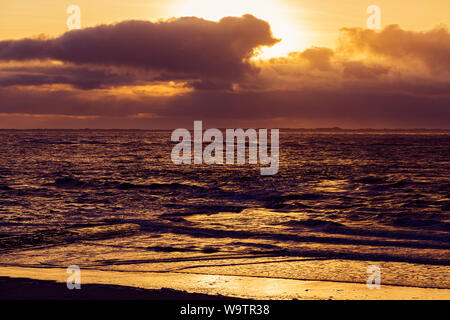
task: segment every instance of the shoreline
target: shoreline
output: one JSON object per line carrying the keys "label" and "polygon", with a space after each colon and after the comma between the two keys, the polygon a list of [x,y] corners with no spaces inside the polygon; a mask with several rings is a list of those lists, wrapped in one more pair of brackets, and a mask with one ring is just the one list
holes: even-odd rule
{"label": "shoreline", "polygon": [[381,285],[380,289],[369,290],[365,284],[328,281],[293,280],[272,278],[257,278],[245,276],[160,272],[103,271],[84,268],[81,272],[81,290],[68,290],[66,286],[67,274],[66,269],[56,268],[0,267],[0,281],[2,288],[8,288],[0,293],[0,299],[35,299],[44,300],[49,299],[122,300],[215,300],[240,299],[269,300],[418,300],[450,300],[450,289],[442,289]]}

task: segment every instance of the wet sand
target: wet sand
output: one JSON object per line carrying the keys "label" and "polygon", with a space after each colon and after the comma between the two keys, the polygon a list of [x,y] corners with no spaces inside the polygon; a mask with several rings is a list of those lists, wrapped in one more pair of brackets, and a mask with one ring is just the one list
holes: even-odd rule
{"label": "wet sand", "polygon": [[82,270],[81,277],[81,290],[67,290],[66,281],[68,275],[65,268],[40,268],[0,267],[0,277],[10,277],[1,279],[2,287],[0,298],[5,299],[42,299],[56,297],[56,299],[74,298],[83,299],[118,299],[181,300],[185,299],[196,300],[213,299],[229,297],[250,299],[305,300],[353,300],[357,299],[370,300],[427,300],[450,299],[450,289],[439,289],[382,285],[380,289],[369,290],[365,284],[327,281],[308,281],[260,277],[215,275],[186,273],[156,272],[127,272],[88,270]]}

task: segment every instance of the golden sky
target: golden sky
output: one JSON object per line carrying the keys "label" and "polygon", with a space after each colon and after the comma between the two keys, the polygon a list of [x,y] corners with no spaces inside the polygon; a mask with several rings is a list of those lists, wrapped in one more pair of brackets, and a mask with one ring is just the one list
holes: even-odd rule
{"label": "golden sky", "polygon": [[370,4],[381,7],[382,25],[398,24],[403,28],[410,30],[426,30],[441,24],[450,24],[450,1],[446,0],[369,0],[322,0],[318,1],[306,0],[230,0],[226,1],[210,0],[95,0],[41,0],[37,1],[21,0],[0,0],[0,40],[9,39],[17,39],[40,34],[55,36],[67,31],[66,21],[68,16],[66,10],[69,5],[76,4],[81,8],[82,27],[91,27],[101,24],[106,24],[133,19],[154,21],[173,17],[194,16],[216,21],[225,16],[239,16],[248,13],[269,22],[276,37],[283,40],[272,49],[271,56],[304,49],[311,46],[335,47],[340,27],[365,27],[368,16],[365,11]]}
{"label": "golden sky", "polygon": [[[0,128],[164,128],[187,127],[195,120],[203,120],[209,127],[277,127],[418,128],[450,128],[450,1],[446,0],[334,0],[128,0],[38,0],[0,0]],[[67,31],[68,5],[78,5],[81,10],[81,30]],[[369,16],[366,11],[371,4],[381,8],[381,30],[369,30],[366,23]]]}

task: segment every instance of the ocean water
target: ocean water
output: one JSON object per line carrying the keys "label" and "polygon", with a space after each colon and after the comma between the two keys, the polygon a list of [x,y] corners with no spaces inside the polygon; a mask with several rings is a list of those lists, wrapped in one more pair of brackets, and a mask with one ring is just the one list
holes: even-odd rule
{"label": "ocean water", "polygon": [[[0,249],[8,252],[10,263],[19,262],[32,254],[18,253],[25,244],[20,240],[4,242],[10,235],[37,234],[45,230],[66,230],[99,225],[113,227],[118,224],[131,224],[139,226],[139,232],[114,231],[112,236],[94,240],[78,256],[79,264],[88,266],[137,265],[147,262],[142,260],[140,250],[153,253],[153,257],[180,258],[196,254],[210,264],[209,258],[232,254],[239,257],[308,257],[354,261],[385,261],[443,267],[447,272],[450,259],[450,135],[434,133],[374,133],[312,132],[289,130],[280,132],[280,169],[276,176],[261,176],[258,165],[174,165],[170,159],[171,149],[175,144],[170,141],[171,131],[83,130],[42,130],[14,131],[2,130],[0,134]],[[65,253],[54,251],[47,265],[57,265]],[[104,249],[114,247],[122,248],[113,253]],[[78,243],[72,236],[69,243]]]}

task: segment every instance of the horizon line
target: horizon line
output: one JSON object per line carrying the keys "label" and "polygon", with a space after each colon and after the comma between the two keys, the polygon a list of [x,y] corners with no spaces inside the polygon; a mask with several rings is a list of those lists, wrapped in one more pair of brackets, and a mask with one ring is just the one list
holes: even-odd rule
{"label": "horizon line", "polygon": [[[307,128],[301,127],[297,128],[293,127],[279,128],[269,128],[257,127],[253,129],[270,129],[289,130],[312,131],[449,131],[450,133],[450,128],[383,128],[352,128],[330,127],[325,127]],[[37,130],[59,131],[64,130],[98,130],[109,131],[113,130],[120,131],[120,130],[125,131],[166,131],[175,130],[179,128],[154,128],[150,129],[138,128],[91,128],[85,127],[87,128],[0,128],[0,131],[14,130],[18,131]],[[249,127],[236,127],[235,129],[249,129]],[[216,128],[222,130],[231,129],[229,128]]]}

